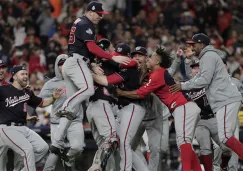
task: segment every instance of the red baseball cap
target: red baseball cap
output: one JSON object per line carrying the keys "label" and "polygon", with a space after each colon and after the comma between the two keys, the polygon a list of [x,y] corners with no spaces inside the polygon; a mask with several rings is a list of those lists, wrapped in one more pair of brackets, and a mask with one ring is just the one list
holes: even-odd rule
{"label": "red baseball cap", "polygon": [[7,67],[7,66],[1,59],[0,62],[0,67]]}

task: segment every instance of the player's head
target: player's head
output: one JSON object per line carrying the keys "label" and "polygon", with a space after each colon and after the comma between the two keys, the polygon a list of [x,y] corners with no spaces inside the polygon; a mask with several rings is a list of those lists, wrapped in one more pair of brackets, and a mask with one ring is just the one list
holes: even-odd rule
{"label": "player's head", "polygon": [[192,73],[191,74],[193,78],[200,70],[199,67],[199,62],[200,61],[197,60],[193,61],[193,63],[189,66],[191,67],[191,71]]}
{"label": "player's head", "polygon": [[102,39],[98,41],[97,44],[97,45],[105,51],[109,53],[115,52],[113,51],[115,50],[111,42],[107,39]]}
{"label": "player's head", "polygon": [[12,83],[22,88],[26,87],[28,82],[28,73],[25,67],[21,66],[15,66],[15,67],[11,69],[11,73],[12,77],[10,80],[10,82],[14,82]]}
{"label": "player's head", "polygon": [[131,51],[130,46],[126,43],[123,42],[123,43],[116,44],[118,45],[115,47],[115,51],[111,54],[114,56],[125,56],[130,57],[130,53]]}
{"label": "player's head", "polygon": [[7,65],[5,64],[4,63],[1,59],[0,61],[0,82],[4,80],[5,78],[5,77],[7,70]]}
{"label": "player's head", "polygon": [[102,4],[100,2],[92,1],[89,3],[87,4],[89,5],[87,5],[85,14],[93,24],[98,24],[101,19],[102,19],[104,14],[109,14],[109,12],[104,11],[102,7]]}
{"label": "player's head", "polygon": [[66,54],[62,54],[58,56],[56,60],[56,64],[57,66],[56,67],[58,68],[55,68],[55,73],[56,77],[62,76],[62,67],[64,63],[68,57]]}
{"label": "player's head", "polygon": [[138,47],[137,46],[131,54],[131,57],[135,59],[136,60],[138,64],[138,68],[141,68],[141,66],[145,65],[148,57],[148,54],[146,48],[139,46]]}
{"label": "player's head", "polygon": [[202,50],[203,49],[210,44],[210,38],[206,35],[202,33],[197,33],[199,34],[195,34],[192,38],[193,39],[186,42],[187,44],[191,44],[193,47],[193,49],[192,49],[195,53],[196,56],[198,56]]}
{"label": "player's head", "polygon": [[171,54],[164,48],[166,47],[160,47],[160,45],[157,49],[148,60],[146,64],[149,69],[154,69],[152,68],[158,67],[169,68],[171,65],[172,61]]}

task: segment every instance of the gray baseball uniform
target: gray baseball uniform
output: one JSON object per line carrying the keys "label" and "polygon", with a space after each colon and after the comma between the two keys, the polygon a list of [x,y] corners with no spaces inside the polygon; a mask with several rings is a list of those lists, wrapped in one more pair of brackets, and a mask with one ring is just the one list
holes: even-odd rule
{"label": "gray baseball uniform", "polygon": [[212,45],[207,45],[201,52],[199,56],[200,61],[199,65],[200,71],[194,78],[186,82],[181,85],[182,90],[187,90],[201,88],[205,87],[206,91],[206,95],[209,103],[214,113],[216,113],[216,116],[218,124],[218,131],[220,142],[225,143],[228,141],[227,147],[228,146],[239,155],[243,156],[242,152],[233,147],[233,142],[241,144],[233,137],[235,128],[236,127],[237,117],[240,105],[240,102],[242,98],[241,95],[234,84],[232,84],[230,77],[221,58],[221,51],[216,50]]}
{"label": "gray baseball uniform", "polygon": [[[63,149],[64,147],[64,139],[67,135],[70,145],[71,149],[70,150],[73,154],[71,155],[74,155],[81,152],[83,148],[84,144],[84,133],[82,123],[82,117],[83,119],[82,113],[78,113],[75,120],[71,121],[66,118],[59,118],[55,115],[62,106],[66,99],[67,100],[65,83],[59,70],[58,65],[59,62],[68,58],[68,56],[64,54],[60,54],[57,58],[55,62],[55,77],[50,80],[46,82],[41,91],[39,96],[43,98],[51,97],[53,92],[57,88],[62,88],[64,93],[63,93],[60,98],[55,101],[52,106],[52,109],[50,117],[51,127],[51,137],[52,145],[59,148]],[[56,163],[59,157],[59,156],[51,152],[48,157],[45,164],[44,169],[46,171],[51,171],[55,170]],[[75,137],[80,137],[78,138],[73,138]]]}

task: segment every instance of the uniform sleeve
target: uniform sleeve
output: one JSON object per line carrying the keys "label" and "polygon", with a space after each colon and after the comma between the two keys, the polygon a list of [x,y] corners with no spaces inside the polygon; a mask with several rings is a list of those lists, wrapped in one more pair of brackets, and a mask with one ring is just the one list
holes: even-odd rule
{"label": "uniform sleeve", "polygon": [[42,98],[45,98],[52,97],[52,92],[50,88],[48,88],[48,84],[49,85],[47,82],[46,85],[45,83],[41,90],[40,94],[38,96]]}
{"label": "uniform sleeve", "polygon": [[117,72],[108,76],[107,77],[108,85],[118,84],[123,82],[127,80],[128,78],[129,71],[128,73],[127,70],[128,69],[124,69],[119,72]]}
{"label": "uniform sleeve", "polygon": [[160,75],[160,77],[155,75],[154,75],[150,77],[148,83],[145,84],[137,90],[136,91],[138,95],[142,98],[143,98],[156,90],[160,87],[166,84],[165,83],[165,82],[163,78],[162,79]]}
{"label": "uniform sleeve", "polygon": [[169,74],[173,77],[180,66],[181,62],[181,59],[176,57],[173,62],[170,68],[168,68],[168,70]]}
{"label": "uniform sleeve", "polygon": [[37,96],[32,92],[34,91],[29,90],[30,92],[30,100],[28,101],[28,105],[34,108],[38,107],[41,103],[42,103],[43,99]]}
{"label": "uniform sleeve", "polygon": [[78,24],[76,25],[75,36],[81,40],[85,41],[83,42],[90,41],[95,41],[95,32],[94,27],[88,24],[85,24],[83,25]]}
{"label": "uniform sleeve", "polygon": [[[212,52],[208,52],[208,54],[205,54],[200,60],[200,65],[199,63],[200,71],[200,72],[192,79],[188,81],[181,84],[182,90],[189,90],[194,89],[203,88],[210,84],[211,81],[213,77],[215,71],[215,67],[217,63],[217,60],[214,56],[214,55],[218,55],[216,53]],[[218,60],[222,60],[220,59],[218,59]]]}

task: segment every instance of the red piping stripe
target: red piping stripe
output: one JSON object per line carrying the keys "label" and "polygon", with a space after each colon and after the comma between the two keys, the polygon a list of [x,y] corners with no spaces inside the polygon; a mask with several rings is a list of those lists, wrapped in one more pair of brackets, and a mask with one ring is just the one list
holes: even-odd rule
{"label": "red piping stripe", "polygon": [[125,149],[127,135],[131,122],[132,118],[134,113],[135,105],[133,105],[133,108],[131,116],[129,122],[126,132],[124,142],[124,148],[125,160],[124,171],[126,170],[126,159],[127,161],[126,152],[126,147]]}
{"label": "red piping stripe", "polygon": [[75,94],[72,96],[71,97],[64,108],[64,110],[65,110],[69,103],[76,97],[87,90],[88,90],[89,86],[88,88],[88,84],[85,76],[81,66],[77,58],[77,62],[81,71],[83,76],[85,80],[86,85],[86,89],[82,90],[84,91],[79,92],[76,94]]}
{"label": "red piping stripe", "polygon": [[8,137],[8,136],[3,129],[2,127],[2,131],[7,138],[16,146],[23,152],[25,156],[24,156],[27,168],[28,171],[29,171],[29,165],[28,167],[27,157],[25,151],[15,143],[12,141],[10,137]]}
{"label": "red piping stripe", "polygon": [[112,127],[110,121],[110,120],[106,111],[105,104],[103,103],[104,112],[105,112],[107,118],[110,128],[110,135],[111,137],[113,130],[112,132]]}

